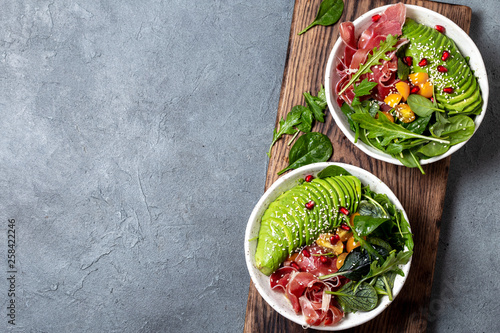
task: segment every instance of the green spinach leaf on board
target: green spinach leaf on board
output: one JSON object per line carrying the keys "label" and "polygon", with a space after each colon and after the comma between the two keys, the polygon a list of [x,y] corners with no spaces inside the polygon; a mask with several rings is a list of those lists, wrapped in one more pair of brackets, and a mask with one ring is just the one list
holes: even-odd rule
{"label": "green spinach leaf on board", "polygon": [[374,287],[369,284],[364,282],[357,285],[351,281],[346,284],[336,291],[327,291],[325,292],[336,296],[336,298],[342,307],[345,313],[346,312],[369,311],[374,309],[378,303],[378,297],[377,292]]}
{"label": "green spinach leaf on board", "polygon": [[273,129],[273,140],[269,149],[268,153],[267,153],[270,158],[271,154],[271,150],[275,143],[285,134],[294,134],[298,130],[294,128],[301,122],[301,113],[295,112],[290,114],[284,119],[282,118],[279,123],[279,130]]}
{"label": "green spinach leaf on board", "polygon": [[316,120],[320,122],[324,122],[324,108],[323,108],[315,101],[313,97],[309,92],[306,92],[302,95],[304,95],[308,108],[310,109],[315,119]]}
{"label": "green spinach leaf on board", "polygon": [[312,127],[313,120],[313,115],[309,108],[305,106],[301,105],[295,105],[290,112],[290,114],[295,113],[300,113],[300,122],[296,125],[296,129],[297,129],[302,132],[307,133],[311,131]]}
{"label": "green spinach leaf on board", "polygon": [[314,26],[319,25],[326,26],[335,24],[340,18],[343,12],[344,4],[342,0],[323,0],[321,3],[317,14],[315,20],[304,29],[298,34],[300,35],[304,33]]}
{"label": "green spinach leaf on board", "polygon": [[295,169],[299,167],[313,163],[327,161],[333,155],[333,148],[330,139],[324,134],[316,132],[311,132],[303,135],[297,139],[297,140],[290,150],[289,155],[289,166],[278,172],[278,176],[291,169]]}

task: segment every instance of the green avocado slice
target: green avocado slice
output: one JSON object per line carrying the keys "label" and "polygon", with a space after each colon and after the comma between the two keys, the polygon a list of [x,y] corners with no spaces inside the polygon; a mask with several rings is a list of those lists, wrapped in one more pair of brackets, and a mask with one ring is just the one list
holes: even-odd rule
{"label": "green avocado slice", "polygon": [[332,206],[330,208],[330,213],[331,219],[330,230],[332,230],[338,226],[338,222],[337,224],[339,213],[340,201],[339,196],[337,191],[332,185],[332,184],[325,179],[316,179],[312,182],[317,182],[322,184],[324,187],[328,189],[329,195],[332,202]]}
{"label": "green avocado slice", "polygon": [[278,200],[271,203],[262,218],[273,217],[280,218],[284,221],[285,225],[289,228],[294,240],[293,244],[294,248],[299,247],[304,243],[303,236],[302,228],[303,228],[302,218],[297,215],[299,213],[295,207],[297,202],[294,202],[287,197],[283,197]]}
{"label": "green avocado slice", "polygon": [[[432,28],[418,23],[413,20],[408,18],[403,27],[403,38],[407,38],[410,42],[405,51],[405,56],[410,56],[414,59],[411,68],[411,72],[426,72],[434,84],[435,97],[439,107],[444,109],[451,114],[479,114],[483,105],[483,101],[477,79],[474,75],[467,61],[460,52],[452,39]],[[426,66],[421,67],[417,65],[422,58],[426,58],[428,62]],[[444,51],[450,52],[450,57],[444,61],[441,58]],[[437,66],[444,66],[448,72],[441,72],[437,70]],[[447,93],[442,90],[445,88],[453,88],[453,93]]]}
{"label": "green avocado slice", "polygon": [[314,194],[316,198],[315,205],[316,210],[317,208],[318,215],[318,219],[317,230],[320,231],[327,230],[330,224],[329,221],[329,202],[326,198],[325,193],[324,195],[325,190],[324,190],[316,183],[305,183],[304,185],[306,190],[307,190]]}
{"label": "green avocado slice", "polygon": [[270,220],[266,219],[261,221],[257,246],[255,256],[255,265],[260,271],[266,275],[269,275],[279,267],[280,263],[284,261],[288,255],[288,242],[283,236],[283,234],[271,226]]}

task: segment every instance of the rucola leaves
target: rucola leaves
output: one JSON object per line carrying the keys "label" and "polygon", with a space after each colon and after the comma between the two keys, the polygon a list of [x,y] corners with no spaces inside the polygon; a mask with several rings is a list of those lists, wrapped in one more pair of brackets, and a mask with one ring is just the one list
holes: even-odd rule
{"label": "rucola leaves", "polygon": [[325,292],[336,296],[344,311],[345,312],[368,311],[372,310],[377,306],[378,302],[378,296],[376,291],[374,287],[369,284],[364,282],[360,284],[354,284],[351,280],[337,291],[327,291]]}
{"label": "rucola leaves", "polygon": [[323,0],[320,5],[317,15],[315,19],[312,23],[299,33],[299,35],[304,33],[311,28],[316,25],[326,26],[335,24],[340,18],[343,12],[344,4],[342,0]]}

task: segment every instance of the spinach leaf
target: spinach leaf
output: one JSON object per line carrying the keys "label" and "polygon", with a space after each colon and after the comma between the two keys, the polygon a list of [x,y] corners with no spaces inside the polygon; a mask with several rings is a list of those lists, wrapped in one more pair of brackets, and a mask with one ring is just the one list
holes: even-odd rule
{"label": "spinach leaf", "polygon": [[293,169],[309,164],[317,162],[325,162],[332,156],[333,150],[332,144],[329,138],[324,134],[316,132],[310,132],[299,137],[289,152],[289,166],[277,173],[280,175],[286,171]]}
{"label": "spinach leaf", "polygon": [[449,123],[445,125],[441,134],[442,137],[447,137],[450,141],[450,145],[454,145],[459,143],[465,141],[471,137],[475,129],[475,125],[473,120],[469,117],[465,115],[456,115],[448,118]]}
{"label": "spinach leaf", "polygon": [[423,171],[422,167],[419,162],[419,158],[415,155],[415,153],[412,149],[408,149],[401,152],[402,153],[392,155],[393,157],[398,159],[404,166],[411,168],[417,168],[422,172],[420,173],[425,174],[424,169]]}
{"label": "spinach leaf", "polygon": [[410,94],[408,97],[407,102],[412,111],[416,114],[421,117],[427,117],[431,115],[434,111],[443,112],[445,111],[434,107],[434,104],[428,99],[420,95],[416,94]]}
{"label": "spinach leaf", "polygon": [[369,132],[367,136],[368,138],[382,137],[381,146],[387,146],[393,139],[426,139],[426,140],[444,143],[449,143],[449,141],[432,137],[429,137],[414,133],[397,124],[391,122],[386,117],[382,115],[377,119],[375,119],[368,114],[364,114],[356,113],[351,116],[353,120],[359,123],[361,127],[367,129]]}
{"label": "spinach leaf", "polygon": [[384,218],[375,217],[364,215],[356,215],[354,218],[354,228],[359,236],[366,236],[370,234],[383,223],[390,220],[388,217]]}
{"label": "spinach leaf", "polygon": [[389,218],[389,214],[379,202],[373,198],[367,195],[363,195],[364,200],[361,201],[358,206],[358,211],[360,215],[367,215],[378,218]]}
{"label": "spinach leaf", "polygon": [[304,95],[306,102],[306,103],[311,111],[315,119],[320,122],[324,122],[324,108],[323,108],[319,105],[318,104],[313,97],[309,92],[306,92],[302,95]]}
{"label": "spinach leaf", "polygon": [[343,168],[339,166],[333,165],[327,167],[317,174],[317,178],[322,178],[338,176],[343,176],[352,175]]}
{"label": "spinach leaf", "polygon": [[378,296],[376,291],[374,287],[367,283],[363,283],[356,285],[351,281],[344,285],[337,291],[327,291],[325,292],[334,295],[345,312],[368,311],[372,310],[377,306],[378,302]]}
{"label": "spinach leaf", "polygon": [[445,115],[440,113],[436,113],[436,121],[429,129],[432,135],[437,137],[441,137],[442,133],[443,132],[446,125],[450,123],[448,119]]}
{"label": "spinach leaf", "polygon": [[430,120],[432,117],[432,115],[430,115],[426,117],[419,117],[412,122],[408,123],[403,123],[402,126],[411,131],[418,134],[422,134],[426,129]]}
{"label": "spinach leaf", "polygon": [[432,142],[427,144],[420,147],[417,151],[417,152],[422,154],[428,157],[432,157],[441,155],[448,151],[451,145],[447,144]]}
{"label": "spinach leaf", "polygon": [[371,67],[376,65],[380,65],[382,60],[391,60],[386,54],[387,52],[395,50],[398,39],[397,35],[388,35],[385,40],[381,41],[378,47],[375,47],[368,55],[366,60],[364,64],[360,65],[360,67],[356,73],[352,77],[349,81],[342,89],[337,95],[342,95],[345,91],[348,88],[358,80],[360,76],[367,73],[371,73]]}
{"label": "spinach leaf", "polygon": [[282,118],[279,123],[279,130],[273,129],[273,140],[267,154],[270,158],[271,154],[271,150],[275,143],[285,134],[293,134],[297,131],[294,127],[301,122],[301,113],[297,112],[287,114],[286,120]]}
{"label": "spinach leaf", "polygon": [[399,79],[404,81],[407,80],[408,76],[410,72],[410,67],[404,63],[401,59],[402,58],[398,58],[398,62],[397,75]]}
{"label": "spinach leaf", "polygon": [[318,25],[326,26],[335,24],[340,18],[343,12],[344,4],[342,0],[323,0],[320,5],[317,15],[315,19],[312,23],[299,33],[299,35],[303,34],[313,26]]}

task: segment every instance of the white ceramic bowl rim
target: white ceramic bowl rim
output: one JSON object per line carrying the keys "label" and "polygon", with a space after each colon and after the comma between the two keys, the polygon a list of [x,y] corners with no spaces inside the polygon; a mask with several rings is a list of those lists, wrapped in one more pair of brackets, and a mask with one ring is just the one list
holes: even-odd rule
{"label": "white ceramic bowl rim", "polygon": [[[407,9],[407,17],[413,18],[418,22],[429,26],[433,26],[438,22],[446,28],[446,35],[454,40],[460,51],[465,57],[470,56],[469,64],[478,80],[483,100],[483,105],[481,113],[474,118],[476,132],[484,117],[487,107],[489,92],[489,88],[486,69],[481,54],[473,41],[461,28],[448,18],[427,8],[413,5],[405,5]],[[403,165],[400,161],[393,157],[365,144],[359,140],[355,143],[355,135],[351,130],[345,116],[337,105],[335,95],[332,91],[338,78],[335,68],[337,63],[336,54],[343,56],[344,46],[339,36],[334,46],[328,60],[325,73],[325,85],[326,97],[329,109],[336,123],[347,138],[356,146],[365,153],[374,158],[390,163],[398,165]],[[387,5],[373,9],[362,15],[353,22],[356,28],[356,32],[357,36],[371,24],[371,17],[376,14],[381,12],[391,5]],[[467,141],[463,142],[453,146],[444,154],[420,161],[421,165],[432,163],[447,157],[461,148]]]}
{"label": "white ceramic bowl rim", "polygon": [[[264,275],[256,268],[254,258],[257,241],[253,240],[258,234],[260,223],[260,219],[268,205],[282,193],[287,190],[298,184],[299,180],[311,173],[314,177],[319,172],[328,166],[335,165],[342,167],[353,175],[359,178],[364,186],[369,185],[372,190],[378,193],[382,193],[387,194],[389,198],[404,215],[408,221],[408,218],[400,202],[391,190],[378,178],[364,169],[343,163],[326,162],[308,165],[292,171],[278,179],[264,194],[257,203],[250,216],[245,233],[245,258],[248,270],[255,287],[268,304],[283,316],[303,326],[308,326],[305,321],[302,315],[296,315],[291,305],[283,294],[271,290],[269,284],[269,277]],[[367,312],[350,313],[338,323],[333,326],[313,326],[315,329],[335,331],[354,327],[362,324],[374,318],[379,314],[391,303],[385,295],[381,300],[379,305],[374,310]],[[393,290],[394,299],[401,290],[407,278],[411,264],[411,260],[402,268],[405,275],[404,278],[398,275],[395,282]]]}

